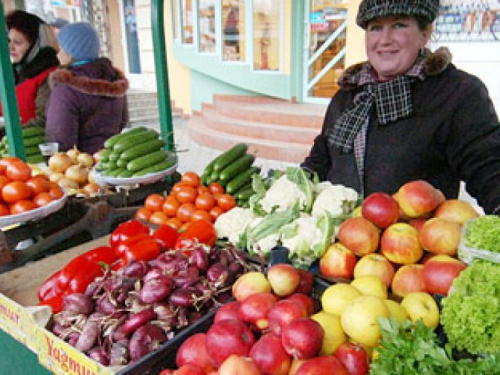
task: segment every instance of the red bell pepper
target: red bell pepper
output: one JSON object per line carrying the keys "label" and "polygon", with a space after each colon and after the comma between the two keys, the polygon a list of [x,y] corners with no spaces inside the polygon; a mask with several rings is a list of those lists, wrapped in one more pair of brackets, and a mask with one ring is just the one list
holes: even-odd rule
{"label": "red bell pepper", "polygon": [[119,225],[112,233],[110,237],[110,245],[115,248],[119,243],[124,241],[132,237],[137,236],[141,234],[149,234],[150,230],[148,226],[142,223],[137,220],[130,220]]}
{"label": "red bell pepper", "polygon": [[105,273],[105,269],[101,263],[95,263],[89,262],[84,265],[73,277],[70,281],[68,287],[65,292],[68,294],[77,293],[84,293],[88,285],[93,282],[96,278],[101,276]]}
{"label": "red bell pepper", "polygon": [[62,311],[62,306],[64,297],[65,296],[61,294],[57,294],[57,295],[39,302],[38,305],[46,305],[50,307],[54,315]]}
{"label": "red bell pepper", "polygon": [[159,226],[153,234],[153,238],[159,243],[163,250],[169,250],[173,248],[179,236],[179,232],[170,225],[163,224]]}
{"label": "red bell pepper", "polygon": [[184,232],[180,233],[180,234],[174,246],[174,250],[184,250],[190,248],[198,243],[203,244],[210,246],[214,245],[217,239],[216,231],[212,223],[205,220],[196,220],[189,224]]}
{"label": "red bell pepper", "polygon": [[38,291],[38,297],[39,301],[44,301],[42,300],[48,299],[52,297],[59,292],[56,287],[57,286],[57,282],[61,272],[61,270],[60,270],[56,272],[45,281],[40,287]]}
{"label": "red bell pepper", "polygon": [[160,255],[161,249],[159,244],[154,238],[150,237],[134,243],[124,250],[122,257],[126,265],[133,261],[148,261],[154,259]]}
{"label": "red bell pepper", "polygon": [[151,238],[152,237],[148,234],[140,234],[140,235],[133,237],[127,239],[119,243],[118,244],[114,249],[114,254],[118,257],[123,258],[123,257],[126,251],[127,252],[130,247],[136,243],[145,239]]}

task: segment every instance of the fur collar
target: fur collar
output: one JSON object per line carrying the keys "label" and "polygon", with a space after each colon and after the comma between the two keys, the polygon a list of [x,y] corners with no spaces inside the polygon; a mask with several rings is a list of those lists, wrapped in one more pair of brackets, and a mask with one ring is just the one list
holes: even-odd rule
{"label": "fur collar", "polygon": [[[428,56],[424,59],[425,68],[425,72],[427,76],[433,76],[438,75],[441,73],[450,65],[452,58],[450,51],[445,47],[441,47],[434,52],[428,52]],[[363,62],[354,65],[346,69],[342,75],[339,79],[338,83],[341,88],[345,90],[354,90],[356,87],[350,83],[348,78],[360,72],[361,68],[367,63]]]}
{"label": "fur collar", "polygon": [[64,68],[60,68],[52,72],[49,78],[49,84],[52,89],[57,84],[65,84],[80,92],[87,94],[99,96],[118,97],[123,97],[126,93],[129,87],[129,83],[123,72],[114,67],[115,76],[113,80],[98,78],[92,78],[85,75],[75,75],[70,69]]}

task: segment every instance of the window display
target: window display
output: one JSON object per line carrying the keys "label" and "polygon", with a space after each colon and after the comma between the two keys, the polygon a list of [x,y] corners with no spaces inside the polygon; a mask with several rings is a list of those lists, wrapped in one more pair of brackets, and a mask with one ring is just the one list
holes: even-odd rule
{"label": "window display", "polygon": [[223,46],[223,59],[226,61],[244,61],[245,59],[245,9],[245,0],[240,0],[236,1],[232,0],[227,0],[222,2]]}
{"label": "window display", "polygon": [[272,70],[276,71],[280,70],[281,62],[281,51],[282,31],[281,27],[282,7],[282,1],[276,1],[272,2],[266,1],[254,1],[253,6],[253,47],[254,51],[253,64],[255,70]]}
{"label": "window display", "polygon": [[199,0],[199,14],[198,18],[199,38],[199,48],[200,52],[213,53],[215,52],[216,41],[215,20],[215,0]]}

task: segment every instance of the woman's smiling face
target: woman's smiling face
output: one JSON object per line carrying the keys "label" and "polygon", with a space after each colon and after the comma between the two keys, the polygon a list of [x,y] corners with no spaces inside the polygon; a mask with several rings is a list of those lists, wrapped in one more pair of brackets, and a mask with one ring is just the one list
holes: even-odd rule
{"label": "woman's smiling face", "polygon": [[380,81],[389,80],[408,71],[416,61],[420,49],[424,47],[430,38],[432,27],[430,24],[426,30],[421,30],[416,19],[411,17],[395,16],[385,16],[370,21],[366,29],[366,50],[369,61],[378,74]]}

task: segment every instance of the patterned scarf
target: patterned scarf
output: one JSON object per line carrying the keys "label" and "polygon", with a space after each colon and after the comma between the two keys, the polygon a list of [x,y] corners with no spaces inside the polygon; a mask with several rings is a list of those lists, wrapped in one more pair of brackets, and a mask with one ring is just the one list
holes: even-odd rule
{"label": "patterned scarf", "polygon": [[327,137],[330,144],[341,149],[343,153],[348,153],[352,151],[354,141],[356,136],[363,126],[369,119],[374,104],[375,106],[379,124],[385,125],[410,116],[413,112],[412,93],[411,88],[413,83],[418,79],[425,80],[424,63],[425,55],[421,55],[411,70],[406,73],[406,74],[385,82],[377,82],[374,77],[373,73],[373,69],[369,63],[365,64],[359,73],[349,78],[348,83],[362,86],[364,89],[355,96],[352,106],[341,115],[328,133]]}

